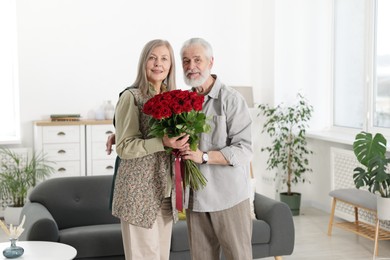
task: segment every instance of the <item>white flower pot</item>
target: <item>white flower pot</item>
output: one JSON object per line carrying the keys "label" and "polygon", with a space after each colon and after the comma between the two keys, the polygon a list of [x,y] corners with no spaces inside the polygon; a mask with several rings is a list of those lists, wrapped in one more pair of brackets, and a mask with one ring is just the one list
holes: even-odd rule
{"label": "white flower pot", "polygon": [[377,215],[378,219],[383,220],[390,220],[390,198],[377,197]]}
{"label": "white flower pot", "polygon": [[7,206],[4,211],[4,219],[6,223],[6,224],[10,225],[11,224],[15,225],[19,225],[19,221],[22,209],[24,208],[22,207],[17,207]]}

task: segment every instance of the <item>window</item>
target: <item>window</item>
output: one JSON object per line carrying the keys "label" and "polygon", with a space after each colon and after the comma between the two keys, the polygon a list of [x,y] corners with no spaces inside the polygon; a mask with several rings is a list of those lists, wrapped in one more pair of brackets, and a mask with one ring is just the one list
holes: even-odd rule
{"label": "window", "polygon": [[17,58],[17,45],[16,14],[16,7],[15,0],[2,0],[0,3],[0,33],[1,37],[0,46],[0,84],[1,88],[0,103],[0,118],[1,122],[0,135],[0,144],[15,143],[20,142],[19,104]]}
{"label": "window", "polygon": [[390,0],[335,0],[334,11],[334,85],[333,124],[337,127],[360,129],[373,132],[373,128],[382,128],[374,131],[390,132],[390,37],[387,31],[390,20],[388,14],[390,10]]}
{"label": "window", "polygon": [[390,36],[389,31],[390,19],[389,15],[390,7],[390,1],[386,0],[378,0],[377,8],[375,54],[375,82],[374,97],[375,101],[374,112],[374,121],[373,123],[375,127],[383,127],[390,128]]}
{"label": "window", "polygon": [[[339,0],[335,2],[335,9],[334,48],[334,125],[344,127],[363,128],[363,118],[362,118],[364,106],[356,104],[364,104],[364,92],[365,82],[364,71],[365,55],[364,42],[365,28],[364,24],[365,18],[364,4],[365,0]],[[350,97],[353,92],[353,98]]]}

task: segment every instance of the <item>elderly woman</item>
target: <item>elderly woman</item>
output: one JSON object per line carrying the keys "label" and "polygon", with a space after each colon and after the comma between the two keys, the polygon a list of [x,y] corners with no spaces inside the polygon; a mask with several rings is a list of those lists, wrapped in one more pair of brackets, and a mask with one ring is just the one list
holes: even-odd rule
{"label": "elderly woman", "polygon": [[153,259],[169,259],[171,233],[173,221],[177,219],[177,211],[174,206],[175,202],[173,179],[172,159],[170,154],[166,153],[163,147],[171,147],[175,149],[182,149],[187,146],[188,136],[153,138],[148,136],[150,129],[148,122],[149,117],[142,112],[143,106],[154,95],[177,88],[175,84],[175,67],[173,50],[169,42],[162,40],[152,40],[146,44],[140,56],[137,76],[135,82],[121,93],[116,107],[114,122],[116,129],[116,151],[120,159],[119,167],[117,172],[113,191],[112,214],[120,219],[126,260]]}

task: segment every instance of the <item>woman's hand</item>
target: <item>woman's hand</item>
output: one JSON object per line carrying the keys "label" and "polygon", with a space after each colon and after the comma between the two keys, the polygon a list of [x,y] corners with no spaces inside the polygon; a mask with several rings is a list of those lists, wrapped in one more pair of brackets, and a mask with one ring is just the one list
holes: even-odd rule
{"label": "woman's hand", "polygon": [[189,148],[188,139],[189,141],[189,135],[184,133],[179,136],[170,138],[166,135],[162,138],[163,145],[171,148],[181,150],[185,150]]}

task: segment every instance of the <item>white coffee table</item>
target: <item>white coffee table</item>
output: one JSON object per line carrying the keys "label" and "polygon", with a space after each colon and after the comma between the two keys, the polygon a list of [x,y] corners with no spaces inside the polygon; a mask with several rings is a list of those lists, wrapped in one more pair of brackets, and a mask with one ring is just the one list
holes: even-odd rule
{"label": "white coffee table", "polygon": [[[15,245],[22,247],[24,250],[24,254],[20,257],[15,259],[25,260],[23,259],[32,260],[70,260],[76,258],[77,252],[75,248],[66,244],[53,242],[41,241],[17,241]],[[2,253],[4,249],[10,246],[11,242],[2,242],[0,245],[0,259],[7,259]]]}

